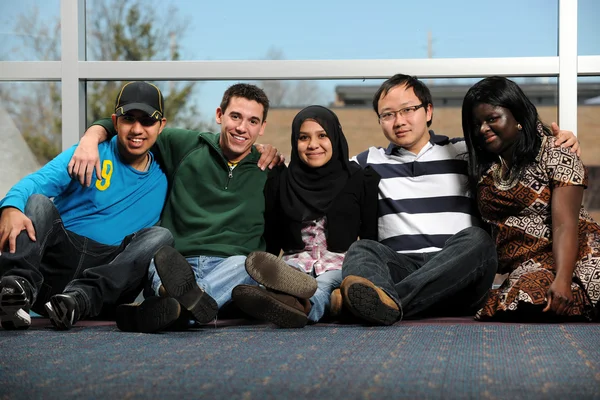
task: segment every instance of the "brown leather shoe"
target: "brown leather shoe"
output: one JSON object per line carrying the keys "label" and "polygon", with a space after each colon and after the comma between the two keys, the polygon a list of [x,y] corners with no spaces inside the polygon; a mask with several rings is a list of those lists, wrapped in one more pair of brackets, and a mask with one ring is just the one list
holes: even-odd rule
{"label": "brown leather shoe", "polygon": [[310,310],[311,306],[309,301],[305,299],[299,299],[293,296],[282,293],[277,293],[261,287],[252,285],[237,285],[232,292],[232,298],[240,309],[249,315],[259,320],[271,322],[280,327],[285,328],[300,328],[305,326],[308,322],[307,315]]}
{"label": "brown leather shoe", "polygon": [[317,291],[317,282],[315,278],[304,272],[290,266],[281,259],[270,253],[257,251],[249,254],[245,262],[245,267],[247,272],[255,281],[269,289],[288,294],[301,299],[308,299]]}
{"label": "brown leather shoe", "polygon": [[335,319],[339,319],[341,316],[343,308],[343,301],[340,288],[338,288],[333,290],[330,296],[330,301],[329,314],[330,318]]}
{"label": "brown leather shoe", "polygon": [[169,296],[166,290],[163,285],[160,285],[158,292],[159,297],[169,297]]}
{"label": "brown leather shoe", "polygon": [[381,289],[365,278],[351,275],[343,279],[341,286],[341,293],[344,305],[356,316],[366,321],[380,325],[391,325],[400,319],[401,312],[394,300]]}

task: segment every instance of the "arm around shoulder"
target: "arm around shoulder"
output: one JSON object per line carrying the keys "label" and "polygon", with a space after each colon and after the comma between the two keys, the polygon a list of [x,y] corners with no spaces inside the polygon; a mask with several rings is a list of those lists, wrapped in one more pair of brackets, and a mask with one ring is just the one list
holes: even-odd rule
{"label": "arm around shoulder", "polygon": [[67,167],[70,176],[79,181],[82,186],[90,187],[93,173],[96,170],[96,176],[101,176],[100,165],[100,159],[98,149],[99,144],[105,141],[116,134],[111,119],[106,118],[94,122],[86,131],[84,135],[81,139]]}

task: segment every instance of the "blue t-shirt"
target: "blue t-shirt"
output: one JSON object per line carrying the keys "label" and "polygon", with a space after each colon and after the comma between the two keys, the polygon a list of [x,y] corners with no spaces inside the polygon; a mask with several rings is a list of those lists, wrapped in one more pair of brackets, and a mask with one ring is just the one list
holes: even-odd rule
{"label": "blue t-shirt", "polygon": [[54,199],[55,204],[61,216],[66,229],[101,243],[109,245],[119,245],[124,237],[142,229],[154,225],[158,222],[167,194],[167,178],[152,156],[149,171],[139,171],[124,163],[117,149],[117,136],[99,145],[99,152],[101,163],[101,179],[97,179],[94,171],[91,187],[82,187],[79,182],[68,175],[67,166],[77,145],[63,152],[36,172],[25,177],[14,186],[0,203],[0,207],[11,206],[23,211],[29,197],[34,194],[41,194]]}

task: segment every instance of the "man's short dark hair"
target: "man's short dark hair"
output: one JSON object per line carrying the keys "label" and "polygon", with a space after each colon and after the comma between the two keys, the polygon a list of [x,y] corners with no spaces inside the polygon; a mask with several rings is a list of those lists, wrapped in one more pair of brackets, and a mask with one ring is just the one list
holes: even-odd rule
{"label": "man's short dark hair", "polygon": [[[419,101],[426,106],[429,104],[433,105],[432,98],[429,88],[415,76],[411,76],[402,74],[396,74],[382,83],[382,84],[378,89],[373,98],[373,108],[377,115],[379,115],[378,104],[382,95],[385,96],[392,89],[399,86],[405,86],[408,88],[412,88]],[[433,116],[427,123],[428,128],[431,125]]]}
{"label": "man's short dark hair", "polygon": [[265,92],[260,88],[251,84],[239,83],[231,86],[225,91],[220,106],[221,109],[224,113],[228,106],[232,97],[237,97],[244,98],[248,100],[255,101],[263,106],[263,115],[262,122],[266,121],[269,108],[269,101]]}

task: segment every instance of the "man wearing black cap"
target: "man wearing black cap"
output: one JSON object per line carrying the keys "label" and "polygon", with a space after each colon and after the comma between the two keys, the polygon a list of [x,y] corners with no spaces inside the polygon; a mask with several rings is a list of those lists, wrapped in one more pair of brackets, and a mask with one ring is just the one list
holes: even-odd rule
{"label": "man wearing black cap", "polygon": [[[167,179],[150,150],[165,126],[163,95],[157,87],[145,82],[131,82],[124,85],[117,97],[112,121],[117,134],[113,139],[100,145],[98,150],[102,159],[101,173],[90,187],[82,186],[69,175],[67,167],[77,145],[63,152],[39,170],[18,182],[0,202],[0,319],[4,329],[27,329],[31,322],[29,310],[48,316],[58,329],[70,329],[79,319],[99,316],[111,317],[117,305],[132,302],[140,291],[152,256],[161,246],[172,244],[173,240],[168,229],[156,226],[167,194]],[[145,306],[163,309],[166,314],[179,313],[179,304],[172,299],[156,299]],[[148,321],[138,321],[133,314],[129,329],[147,329]]]}
{"label": "man wearing black cap", "polygon": [[[246,256],[252,251],[265,249],[265,241],[263,237],[265,204],[263,189],[267,178],[265,167],[273,157],[262,157],[254,144],[264,132],[269,105],[269,101],[264,91],[254,85],[239,83],[231,86],[226,90],[215,112],[215,120],[221,126],[220,133],[202,132],[170,128],[166,129],[157,142],[156,149],[169,180],[170,189],[161,218],[161,226],[167,227],[174,236],[174,247],[166,246],[159,250],[149,268],[150,289],[145,294],[171,297],[179,302],[182,311],[174,326],[182,327],[192,318],[201,323],[212,321],[220,308],[231,300],[232,289],[240,284],[257,284],[245,270]],[[82,153],[93,154],[98,142],[111,137],[115,133],[108,118],[96,122],[86,133],[74,158]],[[279,274],[274,274],[274,280],[285,288],[287,293],[305,290],[307,274],[287,267]],[[74,171],[86,170],[96,164],[96,159],[81,160],[72,162]],[[151,318],[151,313],[140,310],[138,314]],[[125,321],[119,312],[118,325]],[[123,305],[118,310],[136,309]],[[139,308],[146,306],[147,298]]]}

